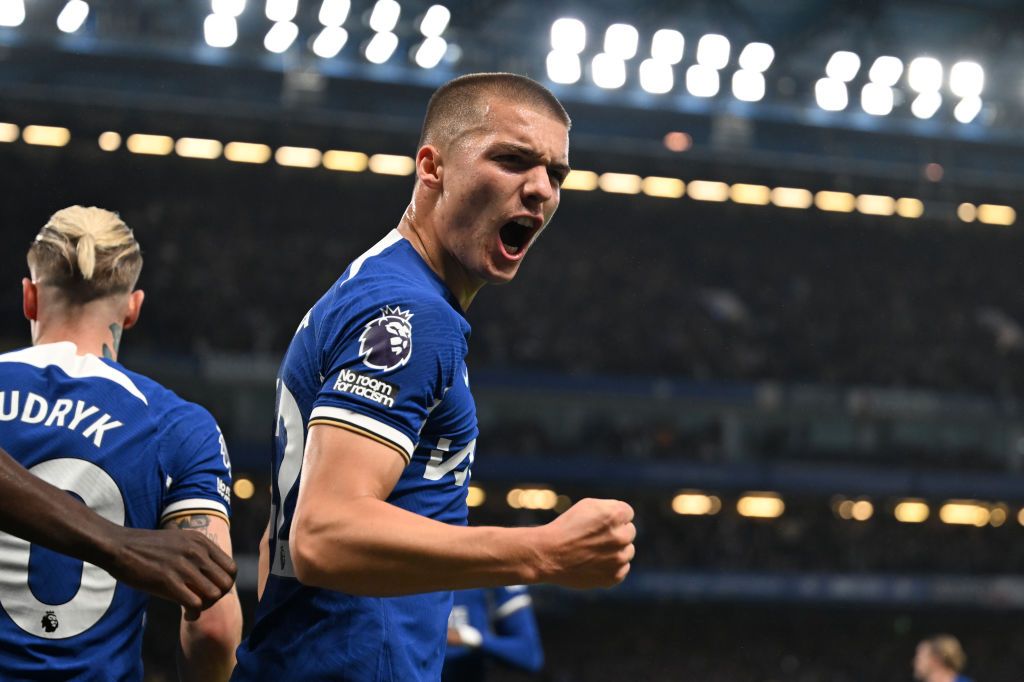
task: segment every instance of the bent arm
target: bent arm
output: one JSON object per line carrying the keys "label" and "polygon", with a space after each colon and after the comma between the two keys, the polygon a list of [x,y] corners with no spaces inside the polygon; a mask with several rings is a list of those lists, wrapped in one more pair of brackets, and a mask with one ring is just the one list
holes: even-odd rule
{"label": "bent arm", "polygon": [[[237,591],[233,589],[194,620],[182,619],[180,631],[180,646],[178,652],[179,679],[183,682],[227,682],[235,665],[235,651],[241,640],[242,619]],[[223,518],[203,513],[199,513],[170,520],[165,526],[203,534],[229,555],[232,549],[228,524]]]}
{"label": "bent arm", "polygon": [[397,451],[372,439],[336,426],[312,425],[309,432],[297,502],[291,528],[290,550],[297,577],[302,583],[366,596],[387,596],[473,587],[535,582],[545,574],[540,548],[545,543],[539,530],[452,526],[409,512],[385,501],[401,476],[405,463]]}
{"label": "bent arm", "polygon": [[33,475],[0,448],[0,497],[4,502],[0,507],[0,529],[31,542],[94,564],[130,586],[178,603],[189,610],[189,616],[194,618],[200,610],[211,605],[232,587],[236,568],[234,562],[205,538],[170,536],[161,531],[126,528],[108,521],[65,492]]}

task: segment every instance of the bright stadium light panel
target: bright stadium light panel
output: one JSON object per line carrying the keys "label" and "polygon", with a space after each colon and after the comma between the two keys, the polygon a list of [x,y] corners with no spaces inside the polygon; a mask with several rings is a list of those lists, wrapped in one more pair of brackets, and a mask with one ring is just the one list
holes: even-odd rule
{"label": "bright stadium light panel", "polygon": [[574,84],[580,80],[582,73],[581,65],[579,57],[576,53],[554,50],[548,54],[546,61],[548,77],[552,82],[560,84]]}
{"label": "bright stadium light panel", "polygon": [[871,82],[890,87],[895,86],[902,74],[904,69],[903,62],[898,58],[891,56],[881,56],[876,59],[869,70],[869,78]]}
{"label": "bright stadium light panel", "polygon": [[929,119],[937,112],[942,103],[942,97],[938,91],[921,93],[914,99],[911,105],[911,110],[914,116],[920,119]]}
{"label": "bright stadium light panel", "polygon": [[298,29],[297,25],[289,21],[275,23],[271,28],[266,35],[264,41],[264,45],[267,50],[273,53],[280,54],[286,51],[294,42],[298,35]]}
{"label": "bright stadium light panel", "polygon": [[739,55],[739,66],[744,70],[760,73],[764,73],[770,66],[774,60],[775,52],[771,45],[761,42],[755,42],[747,44]]}
{"label": "bright stadium light panel", "polygon": [[908,81],[911,88],[919,93],[937,92],[941,88],[943,76],[942,64],[936,59],[929,57],[920,57],[911,61],[908,70]]}
{"label": "bright stadium light panel", "polygon": [[234,17],[228,15],[218,14],[210,14],[204,21],[204,38],[207,44],[213,47],[222,48],[228,48],[235,44],[238,38],[237,23]]}
{"label": "bright stadium light panel", "polygon": [[688,68],[686,74],[686,87],[690,94],[699,97],[711,97],[717,94],[720,88],[720,82],[718,70],[711,67],[699,64],[695,64]]}
{"label": "bright stadium light panel", "polygon": [[853,80],[860,68],[861,62],[860,58],[857,54],[847,51],[837,51],[831,57],[826,66],[826,74],[829,78],[837,80],[845,83]]}
{"label": "bright stadium light panel", "polygon": [[66,128],[62,127],[35,125],[30,125],[25,127],[22,133],[22,138],[25,143],[32,145],[59,147],[67,145],[70,140],[70,131]]}
{"label": "bright stadium light panel", "polygon": [[951,91],[957,96],[962,98],[979,97],[984,89],[984,69],[977,62],[962,61],[955,63],[950,72],[949,83]]}
{"label": "bright stadium light panel", "polygon": [[982,107],[982,101],[980,97],[966,97],[957,104],[954,110],[954,115],[957,121],[964,124],[971,123],[978,115],[981,111]]}
{"label": "bright stadium light panel", "polygon": [[586,43],[586,28],[581,20],[570,18],[561,18],[553,22],[551,29],[551,44],[552,50],[572,53],[578,55],[584,51]]}
{"label": "bright stadium light panel", "polygon": [[656,60],[671,65],[679,63],[683,57],[685,41],[683,35],[678,31],[671,29],[660,29],[653,34],[651,49],[651,57]]}
{"label": "bright stadium light panel", "polygon": [[348,34],[346,30],[340,26],[325,26],[320,32],[314,41],[312,47],[313,52],[318,56],[325,59],[329,59],[334,57],[339,53],[346,43],[348,38]]}
{"label": "bright stadium light panel", "polygon": [[848,93],[846,85],[843,81],[833,78],[828,77],[819,79],[815,85],[815,95],[818,106],[824,110],[829,111],[840,111],[845,109],[848,104]]}
{"label": "bright stadium light panel", "polygon": [[591,65],[591,76],[596,85],[605,89],[617,89],[624,85],[626,78],[625,64],[623,60],[606,53],[600,53],[593,58]]}
{"label": "bright stadium light panel", "polygon": [[393,33],[377,33],[366,46],[365,55],[368,61],[377,64],[382,64],[388,61],[394,52],[398,45],[398,37]]}
{"label": "bright stadium light panel", "polygon": [[397,25],[400,16],[401,10],[399,3],[394,0],[378,0],[374,6],[370,16],[369,22],[370,28],[379,33],[387,33],[392,32]]}
{"label": "bright stadium light panel", "polygon": [[741,101],[752,102],[759,101],[764,98],[766,88],[764,75],[760,72],[745,69],[741,69],[733,73],[732,82],[732,88],[734,96]]}
{"label": "bright stadium light panel", "polygon": [[427,11],[420,24],[420,30],[423,35],[429,38],[436,37],[440,37],[449,24],[451,13],[444,5],[433,5]]}
{"label": "bright stadium light panel", "polygon": [[639,33],[634,26],[622,23],[617,23],[609,26],[605,32],[604,45],[604,52],[624,61],[631,59],[636,55],[639,41]]}
{"label": "bright stadium light panel", "polygon": [[75,33],[84,24],[89,12],[89,5],[83,0],[69,0],[60,13],[57,19],[57,25],[60,30],[65,33]]}
{"label": "bright stadium light panel", "polygon": [[286,22],[290,22],[296,17],[298,6],[298,0],[267,0],[265,8],[265,12],[267,19],[276,23]]}
{"label": "bright stadium light panel", "polygon": [[430,37],[425,39],[415,51],[414,61],[422,68],[428,69],[436,67],[440,62],[446,53],[448,45],[444,39],[439,37]]}
{"label": "bright stadium light panel", "polygon": [[642,61],[639,70],[640,86],[647,92],[653,94],[665,94],[672,90],[674,83],[673,71],[670,64],[652,58]]}
{"label": "bright stadium light panel", "polygon": [[244,12],[246,5],[246,0],[212,0],[212,12],[216,14],[228,16],[236,18]]}
{"label": "bright stadium light panel", "polygon": [[697,52],[697,60],[698,64],[712,69],[719,70],[725,67],[728,63],[730,51],[730,44],[728,40],[725,36],[718,34],[708,34],[701,37],[698,43]]}
{"label": "bright stadium light panel", "polygon": [[15,27],[19,26],[24,22],[26,14],[23,0],[0,0],[0,26],[11,27]]}
{"label": "bright stadium light panel", "polygon": [[343,25],[348,16],[351,7],[350,0],[324,0],[318,14],[318,19],[321,25],[328,27],[339,27]]}
{"label": "bright stadium light panel", "polygon": [[894,93],[891,87],[876,82],[872,82],[865,85],[861,92],[861,104],[864,111],[870,115],[879,116],[889,115],[892,111],[894,106]]}

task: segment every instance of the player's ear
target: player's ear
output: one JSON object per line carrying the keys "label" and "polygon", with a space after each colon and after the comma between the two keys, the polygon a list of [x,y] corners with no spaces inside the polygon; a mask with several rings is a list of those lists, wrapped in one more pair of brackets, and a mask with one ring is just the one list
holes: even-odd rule
{"label": "player's ear", "polygon": [[22,278],[23,294],[23,312],[26,319],[32,321],[38,320],[38,290],[37,285],[28,278]]}
{"label": "player's ear", "polygon": [[128,329],[134,326],[138,321],[145,295],[143,290],[139,289],[132,292],[129,296],[128,309],[122,325],[123,329]]}
{"label": "player's ear", "polygon": [[426,186],[432,189],[436,189],[440,188],[442,183],[443,169],[442,158],[440,150],[433,145],[427,144],[420,148],[417,154],[416,161],[416,169],[418,180]]}

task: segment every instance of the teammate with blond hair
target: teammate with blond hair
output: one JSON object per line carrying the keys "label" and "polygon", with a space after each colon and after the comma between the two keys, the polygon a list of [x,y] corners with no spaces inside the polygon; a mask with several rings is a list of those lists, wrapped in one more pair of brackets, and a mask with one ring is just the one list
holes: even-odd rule
{"label": "teammate with blond hair", "polygon": [[[32,347],[0,355],[0,445],[40,479],[71,493],[112,524],[137,529],[175,528],[197,530],[229,555],[230,463],[220,430],[208,412],[116,362],[123,330],[137,323],[145,294],[134,288],[142,267],[141,250],[131,231],[116,214],[98,208],[75,206],[57,212],[38,233],[28,252],[29,278],[23,279],[23,308],[31,326]],[[141,644],[147,598],[95,565],[74,560],[5,533],[0,534],[0,664],[4,679],[142,679]],[[194,620],[182,618],[178,669],[183,679],[210,682],[227,679],[234,664],[234,649],[240,639],[241,613],[234,589]],[[207,592],[214,586],[202,584],[220,576],[214,572],[189,578]],[[199,554],[199,568],[210,568]]]}
{"label": "teammate with blond hair", "polygon": [[913,661],[914,678],[922,682],[972,682],[962,672],[966,665],[967,659],[961,644],[957,638],[951,635],[945,634],[930,637],[923,640],[918,644]]}

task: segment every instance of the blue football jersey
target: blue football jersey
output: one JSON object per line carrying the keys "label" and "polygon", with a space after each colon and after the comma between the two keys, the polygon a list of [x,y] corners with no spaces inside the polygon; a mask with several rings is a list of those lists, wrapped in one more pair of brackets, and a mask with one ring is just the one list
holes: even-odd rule
{"label": "blue football jersey", "polygon": [[466,493],[478,430],[465,359],[470,328],[452,294],[396,229],[353,263],[302,320],[286,354],[278,376],[270,544],[271,573],[249,638],[240,646],[234,680],[427,681],[439,680],[446,641],[446,622],[452,604],[450,591],[389,598],[369,598],[304,586],[295,579],[289,552],[289,531],[298,493],[307,426],[324,423],[356,432],[392,448],[407,464],[387,502],[444,523],[465,525],[467,516]]}
{"label": "blue football jersey", "polygon": [[489,589],[460,590],[454,593],[454,602],[447,627],[457,630],[465,641],[464,645],[450,646],[446,653],[442,682],[480,682],[485,676],[487,657],[513,668],[533,672],[540,670],[544,661],[543,651],[530,596],[525,585]]}
{"label": "blue football jersey", "polygon": [[[229,516],[230,464],[224,441],[212,416],[203,408],[185,401],[160,385],[113,362],[93,355],[79,355],[73,342],[41,345],[0,355],[0,445],[35,475],[72,494],[109,521],[129,527],[153,529],[187,512]],[[0,533],[0,677],[4,680],[73,680],[136,681],[142,679],[141,647],[147,595],[118,583],[103,569],[31,544],[6,533]]]}

